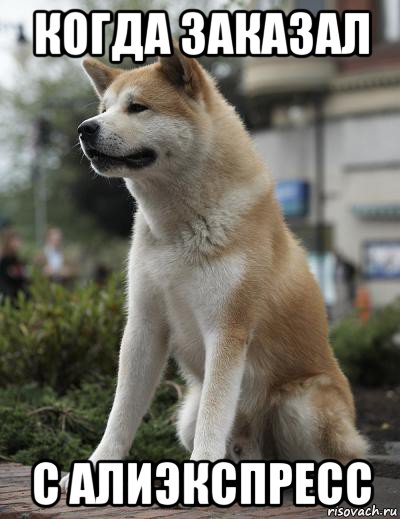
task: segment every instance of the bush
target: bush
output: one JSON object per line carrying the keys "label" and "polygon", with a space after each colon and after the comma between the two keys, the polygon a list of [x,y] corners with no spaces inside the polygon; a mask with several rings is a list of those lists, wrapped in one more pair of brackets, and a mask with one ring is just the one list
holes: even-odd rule
{"label": "bush", "polygon": [[[40,387],[33,385],[3,389],[0,393],[0,459],[11,460],[30,465],[41,459],[48,458],[56,461],[64,470],[68,470],[72,460],[85,459],[91,454],[99,441],[106,424],[107,416],[111,407],[115,384],[108,378],[100,382],[83,384],[81,388],[68,391],[64,396],[60,397],[49,387]],[[130,454],[130,458],[158,461],[164,458],[182,460],[186,454],[177,443],[173,421],[177,394],[173,387],[164,383],[159,388],[152,406],[139,429]]]}
{"label": "bush", "polygon": [[[21,295],[16,302],[3,301],[0,306],[0,459],[12,460],[30,465],[43,458],[53,459],[67,471],[72,460],[85,459],[92,453],[102,435],[112,403],[116,380],[119,345],[124,323],[122,283],[116,278],[111,279],[103,289],[92,283],[70,290],[38,276],[33,282],[29,297]],[[175,382],[163,382],[159,388],[152,405],[137,433],[130,455],[135,459],[159,460],[166,458],[180,460],[186,456],[175,437],[174,415],[180,383],[175,367],[171,364],[165,376]]]}
{"label": "bush", "polygon": [[369,386],[376,386],[395,385],[400,383],[400,346],[398,342],[400,338],[400,299],[394,303],[374,313],[368,322],[364,323],[355,317],[344,319],[333,328],[331,336],[334,351],[345,373],[353,383]]}
{"label": "bush", "polygon": [[8,384],[24,385],[30,382],[49,386],[62,395],[71,386],[78,386],[85,381],[94,381],[98,377],[114,375],[116,371],[119,345],[124,322],[123,303],[123,291],[118,279],[112,277],[105,288],[100,288],[93,283],[72,290],[51,282],[38,276],[34,281],[28,298],[21,294],[16,304],[6,299],[0,306],[0,385],[4,387]]}

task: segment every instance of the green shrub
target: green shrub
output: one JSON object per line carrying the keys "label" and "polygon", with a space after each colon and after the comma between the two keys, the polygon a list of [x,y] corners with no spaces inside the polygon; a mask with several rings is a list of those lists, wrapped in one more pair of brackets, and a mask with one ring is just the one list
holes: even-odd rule
{"label": "green shrub", "polygon": [[354,317],[345,319],[337,324],[333,329],[331,335],[332,342],[335,353],[345,373],[353,383],[370,386],[384,385],[394,385],[400,383],[400,346],[398,342],[400,338],[400,299],[394,303],[373,313],[369,321],[365,323]]}
{"label": "green shrub", "polygon": [[[58,462],[63,469],[68,470],[71,460],[86,459],[97,445],[104,430],[115,390],[119,344],[124,324],[123,291],[120,281],[116,278],[110,280],[105,287],[99,288],[94,284],[68,289],[38,276],[34,281],[28,298],[22,296],[13,305],[9,300],[0,304],[0,457],[30,465],[43,458],[49,458]],[[138,431],[130,455],[134,459],[158,460],[167,458],[181,460],[186,456],[176,440],[174,418],[179,382],[175,367],[171,364],[165,376],[175,382],[163,382],[157,392],[153,403]]]}
{"label": "green shrub", "polygon": [[[64,396],[58,397],[51,388],[32,385],[2,389],[0,395],[0,458],[31,465],[41,459],[47,458],[57,461],[64,470],[68,470],[72,460],[85,459],[92,453],[101,437],[112,402],[114,390],[114,382],[110,379],[104,379],[100,382],[83,384],[81,388],[68,391]],[[152,405],[137,433],[130,457],[136,459],[156,461],[166,458],[180,460],[184,459],[185,453],[176,440],[174,421],[174,417],[177,394],[174,388],[164,382],[158,390]]]}
{"label": "green shrub", "polygon": [[0,386],[4,387],[9,384],[23,385],[31,382],[52,387],[58,393],[64,393],[68,388],[79,385],[85,381],[92,381],[100,376],[115,375],[119,345],[124,323],[123,300],[123,290],[119,281],[115,278],[111,279],[103,289],[92,283],[71,290],[38,276],[33,282],[29,299],[21,295],[15,305],[7,300],[0,304]]}

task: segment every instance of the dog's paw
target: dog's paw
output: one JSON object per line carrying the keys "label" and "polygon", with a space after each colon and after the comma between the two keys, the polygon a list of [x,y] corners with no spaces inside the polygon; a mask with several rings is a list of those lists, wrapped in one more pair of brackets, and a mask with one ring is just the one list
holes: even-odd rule
{"label": "dog's paw", "polygon": [[199,449],[197,450],[193,450],[192,454],[190,458],[191,461],[207,461],[214,462],[225,458],[225,450],[223,449],[218,450],[204,449]]}
{"label": "dog's paw", "polygon": [[66,493],[68,489],[69,481],[69,474],[66,474],[61,480],[59,484],[61,489],[62,494],[63,493]]}

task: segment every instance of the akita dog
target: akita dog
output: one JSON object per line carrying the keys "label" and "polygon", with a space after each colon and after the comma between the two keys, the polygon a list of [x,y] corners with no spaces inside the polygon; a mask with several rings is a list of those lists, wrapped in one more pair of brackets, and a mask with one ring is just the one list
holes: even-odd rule
{"label": "akita dog", "polygon": [[287,228],[274,193],[274,184],[234,108],[228,104],[209,75],[196,60],[185,57],[176,48],[173,56],[160,58],[156,63],[129,71],[110,68],[92,58],[82,63],[100,99],[100,113],[82,123],[78,129],[81,145],[94,170],[102,176],[122,177],[138,204],[129,258],[128,315],[121,346],[117,389],[105,433],[91,460],[117,460],[127,456],[137,428],[150,403],[169,354],[175,357],[187,382],[187,392],[180,409],[177,426],[179,438],[194,460],[243,459],[336,459],[344,462],[365,456],[367,444],[356,429],[352,392],[330,348],[325,308],[317,283],[309,270],[303,248]]}

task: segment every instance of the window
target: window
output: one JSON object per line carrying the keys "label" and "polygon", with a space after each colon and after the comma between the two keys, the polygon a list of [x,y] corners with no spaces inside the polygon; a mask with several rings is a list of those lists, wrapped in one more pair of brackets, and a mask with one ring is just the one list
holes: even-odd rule
{"label": "window", "polygon": [[273,10],[282,9],[286,10],[288,6],[287,7],[288,2],[283,0],[258,0],[256,8],[260,10]]}
{"label": "window", "polygon": [[400,242],[396,241],[372,241],[363,243],[363,271],[367,278],[372,279],[400,279]]}
{"label": "window", "polygon": [[383,41],[391,43],[396,42],[400,42],[400,0],[382,0],[381,5],[381,33]]}
{"label": "window", "polygon": [[288,13],[289,12],[294,9],[303,9],[308,10],[315,15],[321,10],[327,8],[327,0],[319,0],[318,2],[315,0],[258,0],[256,6],[257,9],[264,10],[272,10],[281,9]]}
{"label": "window", "polygon": [[298,9],[307,10],[311,12],[311,13],[315,15],[321,10],[326,9],[326,1],[323,1],[315,2],[315,0],[296,0],[295,4],[295,8]]}

